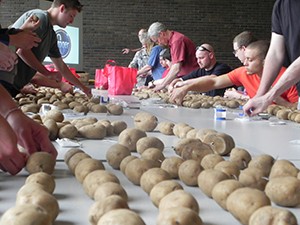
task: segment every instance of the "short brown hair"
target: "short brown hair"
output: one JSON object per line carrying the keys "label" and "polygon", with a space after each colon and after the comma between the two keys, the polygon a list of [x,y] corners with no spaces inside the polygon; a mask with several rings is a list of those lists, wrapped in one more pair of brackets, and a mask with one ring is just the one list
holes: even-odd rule
{"label": "short brown hair", "polygon": [[78,1],[80,0],[53,0],[52,7],[58,7],[62,5],[64,5],[66,9],[75,9],[79,12],[81,12],[81,11],[83,7],[83,5]]}
{"label": "short brown hair", "polygon": [[237,43],[238,47],[242,47],[243,46],[247,47],[250,43],[257,41],[257,39],[253,34],[253,33],[249,31],[245,31],[243,32],[242,32],[236,36],[235,37],[233,40],[233,43]]}

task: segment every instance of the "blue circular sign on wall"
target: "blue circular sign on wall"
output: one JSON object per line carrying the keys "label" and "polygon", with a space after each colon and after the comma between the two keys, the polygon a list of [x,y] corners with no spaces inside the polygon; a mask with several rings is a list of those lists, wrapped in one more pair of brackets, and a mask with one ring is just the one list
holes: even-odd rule
{"label": "blue circular sign on wall", "polygon": [[71,50],[71,41],[70,37],[66,31],[61,29],[58,29],[56,32],[57,38],[57,42],[59,50],[60,50],[61,56],[63,59],[67,57],[69,54]]}

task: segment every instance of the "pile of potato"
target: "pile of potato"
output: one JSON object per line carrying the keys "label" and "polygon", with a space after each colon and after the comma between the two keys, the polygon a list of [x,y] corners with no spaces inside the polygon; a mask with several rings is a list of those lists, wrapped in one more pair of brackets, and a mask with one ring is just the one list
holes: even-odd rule
{"label": "pile of potato", "polygon": [[80,113],[87,114],[88,112],[97,113],[108,113],[114,115],[119,115],[123,114],[123,107],[120,105],[110,103],[106,105],[100,105],[100,97],[96,97],[88,98],[85,94],[77,93],[71,94],[73,93],[64,93],[57,89],[51,88],[39,88],[37,94],[18,94],[15,98],[16,103],[20,106],[21,110],[24,112],[39,113],[42,104],[50,104],[56,106],[57,110],[72,109],[75,113]]}
{"label": "pile of potato", "polygon": [[[270,225],[274,221],[284,221],[284,224],[297,224],[295,216],[288,210],[271,206],[271,202],[282,207],[294,207],[300,204],[300,178],[300,172],[292,163],[286,160],[276,160],[269,155],[260,155],[253,158],[246,149],[236,147],[233,139],[230,135],[210,129],[195,129],[187,124],[182,123],[160,122],[155,127],[162,133],[168,135],[174,135],[180,139],[174,149],[178,156],[166,158],[163,153],[164,146],[162,141],[155,137],[151,137],[141,130],[134,128],[127,128],[127,132],[133,130],[139,135],[129,138],[124,142],[120,142],[107,151],[107,160],[114,169],[120,169],[133,184],[138,185],[147,193],[155,206],[159,208],[159,215],[156,224],[166,224],[175,218],[179,220],[180,210],[184,211],[188,208],[193,212],[191,216],[187,211],[188,218],[193,218],[194,213],[198,216],[197,208],[190,199],[187,207],[180,200],[181,192],[185,192],[180,184],[174,180],[178,178],[187,186],[198,186],[201,191],[214,200],[224,209],[228,211],[244,225]],[[161,210],[161,205],[171,205],[180,203],[170,210]],[[174,195],[170,203],[161,203],[169,195]],[[131,152],[137,152],[140,156],[132,155]],[[188,222],[179,224],[192,224]]]}
{"label": "pile of potato", "polygon": [[[246,102],[245,100],[237,99],[230,99],[219,96],[213,96],[215,97],[204,95],[202,95],[198,93],[189,93],[184,97],[182,105],[185,107],[194,108],[211,108],[217,106],[222,106],[230,108],[237,108],[244,105]],[[140,99],[157,98],[161,98],[164,102],[173,104],[169,100],[169,95],[166,91],[160,92],[155,92],[151,89],[143,89],[139,90],[134,90],[132,94]]]}
{"label": "pile of potato", "polygon": [[59,205],[57,200],[53,194],[55,187],[55,180],[51,174],[53,171],[55,163],[55,159],[49,154],[52,159],[49,158],[48,155],[42,153],[42,152],[38,152],[31,155],[27,163],[26,168],[31,174],[26,178],[25,183],[19,190],[16,197],[16,205],[7,210],[2,216],[0,220],[0,225],[5,225],[9,224],[16,225],[22,224],[23,225],[49,225],[53,224],[59,213]]}
{"label": "pile of potato", "polygon": [[99,120],[94,117],[86,117],[70,120],[65,120],[62,112],[54,109],[49,111],[41,117],[39,116],[33,117],[36,121],[42,124],[49,129],[49,138],[54,141],[58,138],[62,139],[63,138],[75,139],[76,137],[88,139],[103,139],[104,137],[111,136],[119,135],[123,130],[127,128],[126,122],[117,120],[112,122],[108,120]]}
{"label": "pile of potato", "polygon": [[145,225],[144,221],[140,217],[140,216],[133,211],[129,209],[128,203],[128,197],[126,191],[121,185],[119,179],[113,174],[105,170],[103,163],[99,160],[94,159],[89,155],[80,149],[75,148],[68,150],[64,157],[64,160],[72,174],[74,174],[76,179],[81,183],[85,192],[94,202],[90,208],[88,217],[89,221],[92,225],[102,225],[107,224],[107,221],[111,221],[112,224],[137,225]]}

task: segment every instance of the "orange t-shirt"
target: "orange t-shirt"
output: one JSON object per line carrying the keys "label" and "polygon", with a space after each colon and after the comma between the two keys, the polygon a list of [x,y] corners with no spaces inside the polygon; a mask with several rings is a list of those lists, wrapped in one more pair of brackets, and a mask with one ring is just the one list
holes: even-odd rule
{"label": "orange t-shirt", "polygon": [[[244,86],[245,89],[250,98],[253,98],[256,94],[257,91],[260,84],[260,77],[256,74],[248,75],[245,67],[240,67],[232,71],[227,74],[233,84],[237,86]],[[289,102],[294,103],[298,101],[298,93],[295,85],[291,87],[283,93],[281,95],[282,98]],[[285,72],[286,68],[282,67],[282,68],[279,73],[279,74],[273,84],[274,85],[282,75]]]}

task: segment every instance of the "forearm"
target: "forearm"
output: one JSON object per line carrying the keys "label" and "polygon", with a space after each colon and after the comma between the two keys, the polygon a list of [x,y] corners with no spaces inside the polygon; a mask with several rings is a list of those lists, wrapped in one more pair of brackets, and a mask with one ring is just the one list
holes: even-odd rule
{"label": "forearm", "polygon": [[162,83],[163,86],[167,86],[169,84],[175,79],[176,79],[178,74],[180,71],[181,67],[181,63],[176,63],[171,66],[169,71],[167,75],[164,79]]}
{"label": "forearm", "polygon": [[145,65],[144,67],[140,69],[137,73],[137,76],[144,74],[150,71],[152,68],[150,65]]}
{"label": "forearm", "polygon": [[265,59],[263,73],[259,87],[256,96],[260,96],[263,95],[268,92],[268,91],[278,75],[282,67],[284,59],[285,53],[284,38],[281,36],[273,33],[272,36],[271,44],[269,48],[269,50]]}
{"label": "forearm", "polygon": [[14,112],[18,107],[14,101],[13,102],[12,98],[2,85],[0,85],[0,94],[1,98],[0,111],[0,115],[6,119],[9,115],[10,114]]}
{"label": "forearm", "polygon": [[28,65],[32,68],[36,70],[38,72],[46,76],[50,74],[50,73],[45,67],[35,56],[32,52],[33,51],[29,50],[18,49],[17,53],[22,60]]}
{"label": "forearm", "polygon": [[278,105],[284,106],[290,108],[295,107],[293,106],[297,106],[297,103],[292,103],[287,101],[283,98],[281,96],[277,97],[275,100],[274,98],[274,102]]}

